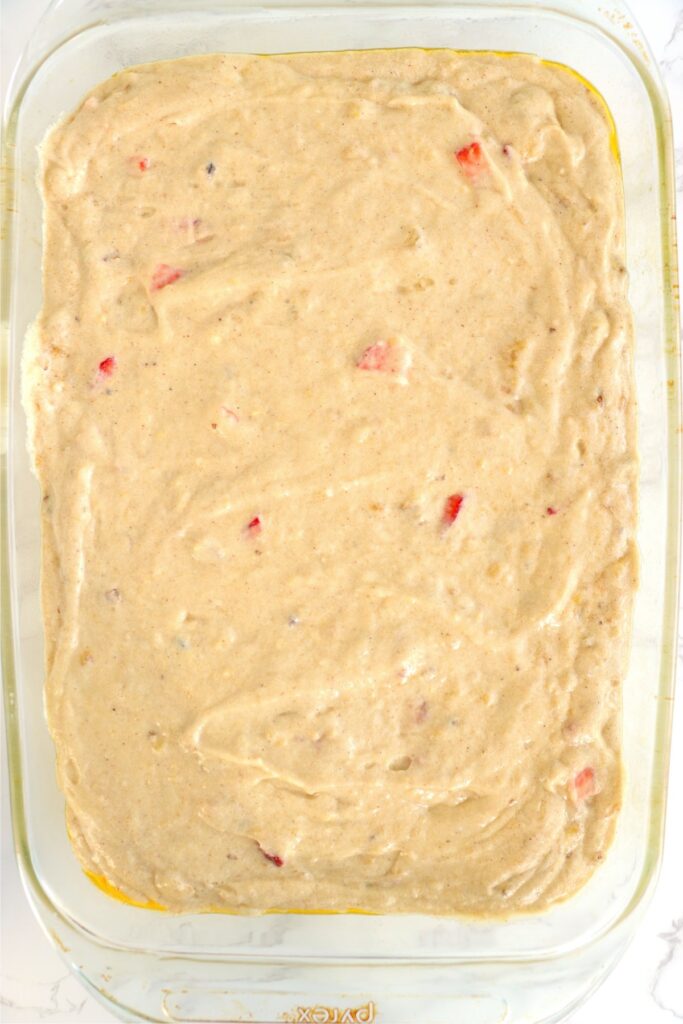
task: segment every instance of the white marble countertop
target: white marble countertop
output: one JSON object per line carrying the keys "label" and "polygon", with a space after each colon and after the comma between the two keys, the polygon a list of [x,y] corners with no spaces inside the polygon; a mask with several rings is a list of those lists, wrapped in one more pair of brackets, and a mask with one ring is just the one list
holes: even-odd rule
{"label": "white marble countertop", "polygon": [[[683,860],[683,821],[679,812],[683,804],[683,694],[679,693],[675,714],[668,819],[664,860],[657,891],[626,954],[604,984],[572,1018],[573,1024],[667,1024],[676,1018],[683,1021],[683,884],[680,877]],[[3,732],[2,769],[1,929],[0,1020],[9,1024],[36,1024],[40,1021],[100,1024],[114,1020],[111,1014],[92,999],[66,969],[34,920],[21,886],[12,845]],[[677,134],[678,203],[683,211],[683,0],[631,0],[631,7],[659,61],[669,91]],[[16,58],[48,0],[2,0],[2,81],[3,93]],[[683,215],[679,221],[679,247],[683,252]],[[683,680],[683,655],[679,652],[679,680]]]}

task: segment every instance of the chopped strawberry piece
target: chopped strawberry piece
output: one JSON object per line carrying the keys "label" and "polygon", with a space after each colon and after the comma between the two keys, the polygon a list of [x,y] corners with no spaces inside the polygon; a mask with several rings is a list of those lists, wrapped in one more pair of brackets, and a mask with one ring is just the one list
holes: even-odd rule
{"label": "chopped strawberry piece", "polygon": [[130,172],[136,176],[147,171],[151,165],[151,161],[148,156],[139,154],[133,154],[128,159],[128,165]]}
{"label": "chopped strawberry piece", "polygon": [[385,342],[379,342],[367,348],[357,362],[357,368],[365,370],[375,370],[382,371],[387,369],[389,356],[388,347]]}
{"label": "chopped strawberry piece", "polygon": [[546,514],[549,516],[553,516],[557,514],[558,510],[552,506],[548,506],[546,509]]}
{"label": "chopped strawberry piece", "polygon": [[154,271],[151,280],[151,291],[159,290],[175,282],[183,276],[183,271],[172,267],[166,264],[159,264]]}
{"label": "chopped strawberry piece", "polygon": [[577,800],[581,801],[589,798],[594,795],[596,791],[594,770],[590,767],[586,767],[577,773],[573,781],[574,790]]}
{"label": "chopped strawberry piece", "polygon": [[98,372],[101,377],[107,377],[111,376],[116,368],[116,360],[114,356],[108,356],[99,363]]}
{"label": "chopped strawberry piece", "polygon": [[442,524],[445,529],[449,528],[457,518],[464,500],[464,496],[460,494],[452,494],[446,500],[442,516]]}
{"label": "chopped strawberry piece", "polygon": [[402,345],[393,341],[380,341],[368,347],[362,354],[356,363],[357,369],[394,374],[405,375],[410,367],[412,361],[409,351]]}
{"label": "chopped strawberry piece", "polygon": [[502,146],[502,151],[505,156],[508,157],[511,155],[511,147],[507,144],[506,144]]}
{"label": "chopped strawberry piece", "polygon": [[259,851],[266,859],[272,863],[277,867],[283,866],[284,862],[282,858],[278,855],[269,853],[266,851],[257,843]]}
{"label": "chopped strawberry piece", "polygon": [[473,141],[473,142],[457,151],[455,154],[456,160],[464,172],[470,177],[474,177],[485,168],[485,158],[481,146],[479,142]]}
{"label": "chopped strawberry piece", "polygon": [[248,523],[246,528],[248,533],[252,536],[258,536],[262,531],[262,523],[259,516],[256,516]]}

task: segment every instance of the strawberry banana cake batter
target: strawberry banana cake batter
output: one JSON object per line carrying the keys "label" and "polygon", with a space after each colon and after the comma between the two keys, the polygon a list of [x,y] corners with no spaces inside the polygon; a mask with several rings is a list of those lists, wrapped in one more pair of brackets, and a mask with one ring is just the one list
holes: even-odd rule
{"label": "strawberry banana cake batter", "polygon": [[206,56],[131,68],[99,86],[47,138],[42,152],[45,207],[44,307],[26,346],[25,387],[35,465],[43,491],[43,578],[48,710],[73,845],[84,867],[132,899],[171,909],[349,908],[494,915],[541,909],[576,892],[606,855],[621,802],[620,705],[636,572],[634,541],[636,462],[630,316],[627,306],[621,181],[610,125],[602,102],[575,74],[532,58],[402,50],[274,57]]}

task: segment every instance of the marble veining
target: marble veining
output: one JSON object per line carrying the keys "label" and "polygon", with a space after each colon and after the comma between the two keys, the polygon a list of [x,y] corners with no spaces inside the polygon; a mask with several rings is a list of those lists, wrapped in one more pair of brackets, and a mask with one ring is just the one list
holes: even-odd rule
{"label": "marble veining", "polygon": [[53,981],[32,983],[29,988],[23,979],[4,977],[3,982],[3,992],[0,996],[0,1005],[3,1009],[0,1017],[3,1021],[18,1020],[30,1020],[29,1014],[33,1014],[36,1020],[55,1020],[58,1015],[70,1015],[66,1019],[80,1015],[89,1001],[83,989],[73,977],[67,973]]}
{"label": "marble veining", "polygon": [[657,966],[650,989],[650,993],[657,1006],[670,1013],[677,1018],[683,1020],[683,986],[681,980],[683,976],[683,918],[672,921],[671,930],[659,934],[658,938],[665,941],[668,949]]}

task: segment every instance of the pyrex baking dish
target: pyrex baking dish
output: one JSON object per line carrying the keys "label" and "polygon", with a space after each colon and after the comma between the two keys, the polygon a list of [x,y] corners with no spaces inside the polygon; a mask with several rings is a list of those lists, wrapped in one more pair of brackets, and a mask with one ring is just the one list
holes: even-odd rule
{"label": "pyrex baking dish", "polygon": [[[673,186],[669,113],[652,58],[623,6],[578,0],[459,3],[347,3],[344,7],[314,3],[196,3],[191,0],[54,0],[23,56],[10,90],[7,138],[10,176],[3,285],[7,341],[3,391],[9,418],[7,458],[3,471],[5,519],[3,574],[3,652],[15,841],[24,881],[36,915],[70,967],[123,1019],[194,1021],[381,1021],[387,1024],[437,1024],[559,1020],[598,984],[622,952],[654,883],[661,850],[676,631],[679,504],[679,375],[674,288]],[[639,407],[641,584],[636,606],[631,666],[624,692],[625,804],[614,845],[599,872],[576,897],[544,914],[501,921],[353,915],[172,915],[128,905],[101,892],[82,873],[69,845],[42,703],[43,648],[39,601],[39,488],[30,471],[20,397],[20,357],[24,333],[40,307],[41,209],[36,183],[37,148],[47,128],[92,86],[128,64],[216,50],[262,52],[407,46],[532,52],[575,68],[602,92],[615,119],[625,184],[630,295],[636,323],[636,370]]]}

